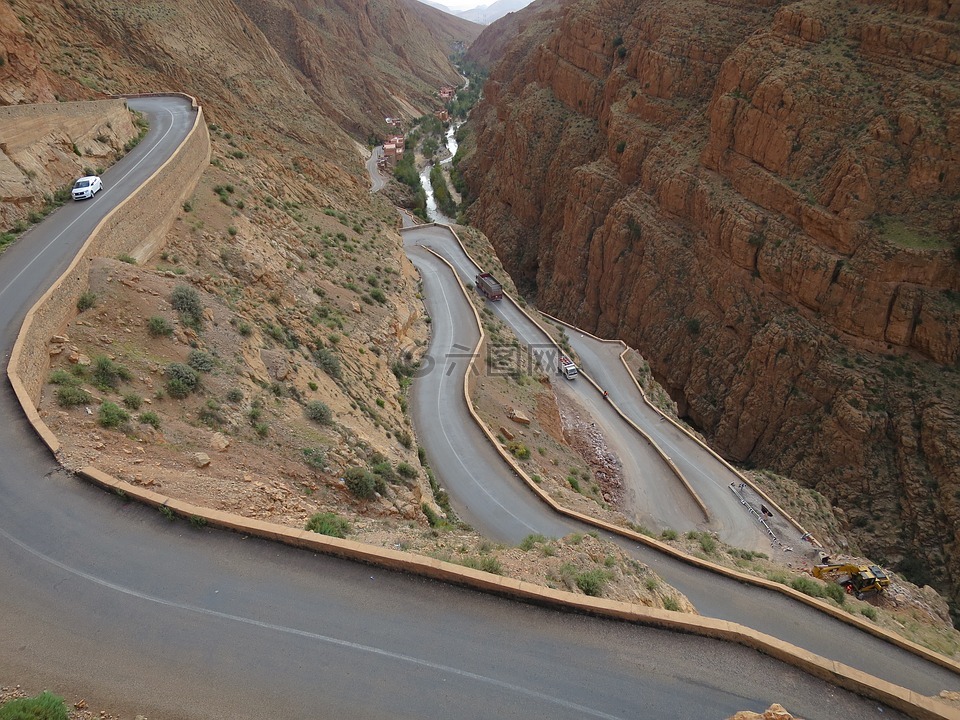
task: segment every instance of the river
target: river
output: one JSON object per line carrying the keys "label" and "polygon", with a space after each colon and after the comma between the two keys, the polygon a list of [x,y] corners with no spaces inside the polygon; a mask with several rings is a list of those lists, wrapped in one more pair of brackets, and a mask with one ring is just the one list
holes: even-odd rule
{"label": "river", "polygon": [[[426,207],[427,215],[430,221],[448,224],[453,224],[455,220],[446,216],[438,209],[432,186],[430,182],[430,174],[433,164],[429,163],[421,170],[420,177],[426,196]],[[446,134],[446,146],[450,154],[446,159],[440,161],[441,166],[450,163],[457,152],[458,144],[455,135],[460,123],[449,125]]]}

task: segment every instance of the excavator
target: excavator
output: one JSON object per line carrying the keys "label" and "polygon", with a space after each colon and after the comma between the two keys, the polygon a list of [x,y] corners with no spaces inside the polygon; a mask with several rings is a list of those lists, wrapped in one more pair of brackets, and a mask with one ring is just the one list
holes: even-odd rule
{"label": "excavator", "polygon": [[846,592],[861,600],[869,596],[880,594],[890,585],[890,579],[882,569],[875,565],[858,565],[842,563],[830,563],[830,557],[824,557],[820,564],[812,566],[812,575],[818,578],[835,582],[845,588]]}

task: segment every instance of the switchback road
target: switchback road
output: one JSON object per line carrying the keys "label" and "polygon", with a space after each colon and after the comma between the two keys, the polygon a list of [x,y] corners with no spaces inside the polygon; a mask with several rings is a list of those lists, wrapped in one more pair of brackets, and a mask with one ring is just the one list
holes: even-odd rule
{"label": "switchback road", "polygon": [[[419,440],[425,445],[442,485],[450,492],[456,510],[464,507],[472,524],[482,532],[497,539],[515,543],[534,530],[550,537],[591,530],[588,526],[558,515],[544,503],[522,498],[525,486],[496,454],[478,455],[490,441],[471,421],[462,430],[458,428],[470,417],[465,411],[437,416],[433,398],[449,395],[454,406],[463,403],[462,378],[467,366],[465,357],[477,342],[476,321],[451,268],[420,246],[432,248],[458,269],[464,282],[473,279],[475,270],[447,228],[440,226],[406,227],[402,232],[407,253],[423,274],[425,301],[434,329],[427,366],[432,368],[415,382],[412,407]],[[776,592],[766,590],[698,569],[627,539],[610,537],[689,598],[701,614],[742,624],[926,695],[960,686],[959,676]],[[509,325],[513,319],[509,309],[504,301],[492,304]],[[447,457],[466,457],[469,474]],[[474,499],[483,495],[498,500],[481,505]]]}

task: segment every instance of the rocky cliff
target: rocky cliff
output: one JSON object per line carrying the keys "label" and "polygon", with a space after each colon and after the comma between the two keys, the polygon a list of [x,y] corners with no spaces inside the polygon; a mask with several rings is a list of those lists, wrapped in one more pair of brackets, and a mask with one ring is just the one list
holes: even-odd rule
{"label": "rocky cliff", "polygon": [[956,4],[918,0],[855,2],[601,0],[569,3],[555,20],[522,28],[489,77],[484,101],[473,117],[479,151],[460,165],[475,199],[469,217],[490,236],[517,283],[535,297],[539,306],[605,336],[620,337],[642,350],[687,417],[730,459],[791,475],[831,498],[873,556],[960,598],[957,528],[960,524],[960,209],[960,13]]}

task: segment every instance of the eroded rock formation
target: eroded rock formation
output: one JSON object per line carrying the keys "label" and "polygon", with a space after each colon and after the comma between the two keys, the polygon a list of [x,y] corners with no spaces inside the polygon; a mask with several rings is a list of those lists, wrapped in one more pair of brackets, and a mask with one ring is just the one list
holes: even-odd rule
{"label": "eroded rock formation", "polygon": [[687,417],[732,461],[773,468],[816,488],[841,509],[867,551],[922,581],[934,580],[955,599],[960,595],[957,527],[960,523],[960,275],[960,15],[955,5],[933,2],[741,2],[601,0],[570,3],[556,22],[528,22],[493,71],[474,119],[479,150],[461,166],[475,198],[470,219],[490,236],[519,286],[534,295],[540,307],[606,336],[620,337],[642,350]]}

